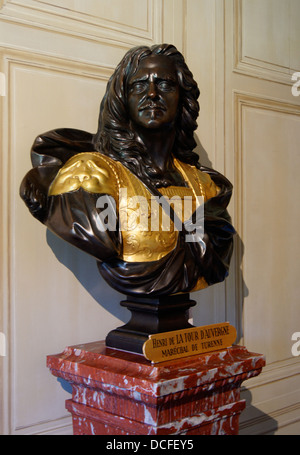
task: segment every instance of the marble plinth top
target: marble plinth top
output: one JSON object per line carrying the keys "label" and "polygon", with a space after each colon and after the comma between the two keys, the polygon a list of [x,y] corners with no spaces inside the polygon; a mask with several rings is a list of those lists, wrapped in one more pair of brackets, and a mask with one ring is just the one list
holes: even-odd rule
{"label": "marble plinth top", "polygon": [[47,356],[47,365],[54,375],[76,383],[81,383],[90,387],[112,388],[114,387],[133,390],[139,393],[149,394],[153,396],[161,396],[207,385],[220,381],[244,380],[258,375],[265,364],[265,360],[263,355],[249,352],[244,346],[233,346],[223,350],[197,355],[182,359],[166,361],[159,364],[152,364],[141,355],[115,349],[107,348],[104,341],[90,343],[67,347],[61,354]]}

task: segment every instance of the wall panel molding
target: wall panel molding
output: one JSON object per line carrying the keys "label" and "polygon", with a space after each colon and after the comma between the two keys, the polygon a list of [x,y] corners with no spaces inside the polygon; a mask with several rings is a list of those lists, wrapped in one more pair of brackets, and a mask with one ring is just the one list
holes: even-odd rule
{"label": "wall panel molding", "polygon": [[243,216],[242,195],[241,191],[242,189],[242,184],[241,177],[243,173],[242,146],[243,122],[243,109],[250,108],[271,111],[278,113],[296,115],[300,115],[300,105],[295,103],[288,103],[285,101],[275,98],[268,98],[251,93],[234,90],[233,93],[233,97],[235,129],[235,179],[238,184],[237,201],[238,209],[237,213],[240,215],[239,223],[239,229],[243,229],[241,218]]}
{"label": "wall panel molding", "polygon": [[[246,18],[244,0],[234,0],[234,10],[233,15],[234,19],[233,66],[233,72],[247,76],[251,76],[260,79],[264,79],[270,82],[275,82],[287,85],[292,85],[291,76],[293,73],[300,70],[300,63],[299,59],[295,59],[294,55],[295,51],[289,47],[291,42],[297,43],[295,37],[291,40],[292,34],[297,34],[296,30],[297,14],[299,19],[300,9],[293,11],[289,0],[283,6],[293,26],[292,29],[288,27],[284,31],[279,28],[277,36],[282,42],[284,37],[286,48],[285,52],[281,52],[280,55],[285,55],[285,62],[279,62],[272,61],[272,56],[263,58],[256,55],[252,55],[245,48],[245,43],[251,43],[252,39],[246,35],[245,22]],[[266,49],[269,41],[266,40],[261,46]],[[286,22],[282,17],[282,24],[287,25]],[[267,8],[265,12],[270,12]],[[252,25],[254,29],[255,22]],[[270,29],[272,28],[272,24],[270,24]],[[270,13],[268,17],[272,17]]]}
{"label": "wall panel molding", "polygon": [[[275,98],[267,98],[257,95],[235,91],[233,93],[235,116],[235,184],[237,223],[236,227],[240,236],[247,244],[248,252],[256,249],[252,234],[251,241],[248,236],[250,232],[253,232],[254,227],[249,232],[249,227],[246,221],[250,215],[250,209],[254,215],[255,213],[254,209],[251,209],[251,204],[255,207],[255,200],[251,203],[253,192],[256,198],[259,190],[253,191],[256,186],[260,188],[262,176],[267,174],[268,168],[268,164],[265,157],[259,155],[265,153],[262,151],[246,150],[245,143],[249,147],[245,133],[249,134],[249,126],[247,122],[248,115],[252,112],[252,118],[257,117],[257,123],[262,119],[272,123],[286,121],[289,119],[293,126],[290,128],[297,128],[295,122],[300,122],[300,105],[286,102]],[[250,298],[248,301],[255,305],[256,309],[249,310],[249,304],[243,302],[246,307],[239,309],[243,317],[243,324],[244,336],[241,342],[252,349],[251,345],[254,341],[254,337],[256,321],[252,319],[259,309],[259,302],[253,297],[254,291],[252,282],[252,287],[249,292]],[[286,322],[287,326],[283,330],[282,336],[284,339],[281,344],[285,346],[280,353],[278,352],[272,354],[272,360],[269,360],[268,365],[275,364],[275,368],[281,368],[281,363],[287,361],[294,361],[291,355],[290,348],[287,355],[287,346],[289,346],[293,326],[292,321]],[[283,149],[281,154],[277,150],[277,154],[273,156],[274,164],[271,169],[275,172],[278,179],[282,176],[282,180],[278,180],[277,193],[277,197],[281,192],[280,187],[293,178],[286,174],[284,165],[285,159],[290,163],[290,157],[286,157]],[[283,228],[282,224],[287,215],[282,213],[290,213],[291,207],[286,208],[286,204],[282,206],[278,200],[279,208],[281,207],[288,212],[277,213],[279,217],[277,224],[273,228],[272,232],[275,240]],[[249,273],[253,275],[245,258],[241,255],[239,259],[241,266],[243,276],[249,279]],[[252,222],[252,226],[256,225],[256,233],[258,239],[260,230],[268,225],[269,218],[260,218],[256,223]],[[249,167],[249,160],[253,168],[253,159],[250,159],[248,154],[257,154],[256,164],[257,166],[257,180],[251,180],[251,176],[255,175],[255,170]],[[278,328],[279,321],[275,317],[275,315],[270,314],[265,330],[268,330],[268,324]],[[237,301],[241,301],[240,296],[243,292],[243,284],[242,280],[237,280]],[[268,183],[274,182],[273,177],[270,182],[265,176],[265,188],[261,188],[262,194],[266,195],[267,187],[272,193],[272,188]],[[278,153],[279,153],[282,161],[282,175],[280,172],[275,165],[278,161]],[[277,274],[279,265],[276,261],[273,265],[272,272]],[[262,324],[259,322],[259,331],[263,341],[264,337]],[[271,299],[264,311],[269,313],[272,299]],[[288,277],[284,277],[283,281],[280,285],[280,290],[286,283]],[[277,312],[279,311],[279,301],[277,296],[277,301],[273,303],[276,304]],[[272,150],[275,152],[278,147],[274,144],[268,153]],[[273,248],[277,251],[277,239],[271,248]],[[288,240],[286,248],[290,248],[291,239]],[[276,197],[274,194],[272,203],[276,205]],[[274,134],[283,134],[282,128]],[[251,325],[251,336],[249,337],[248,329]],[[250,254],[253,262],[253,255],[251,251],[248,255],[248,261]],[[288,163],[286,169],[290,169],[291,164]],[[291,294],[291,298],[290,306],[294,302]],[[264,305],[268,302],[262,297]],[[270,350],[270,346],[265,346],[265,349]],[[270,274],[272,270],[265,271]],[[267,197],[271,204],[271,198]],[[245,308],[247,313],[247,318],[245,315]],[[264,217],[268,216],[266,211]],[[292,145],[292,139],[289,138]]]}
{"label": "wall panel molding", "polygon": [[300,116],[300,104],[288,103],[276,98],[267,98],[260,95],[234,90],[233,93],[234,117],[235,132],[234,137],[235,151],[234,155],[235,157],[234,166],[235,170],[236,194],[236,205],[237,227],[239,232],[243,233],[243,185],[242,178],[244,170],[243,155],[243,132],[244,128],[243,121],[243,109],[248,108],[270,111],[277,113],[280,113]]}
{"label": "wall panel molding", "polygon": [[72,417],[68,416],[53,420],[44,422],[39,422],[35,424],[16,429],[13,433],[15,435],[52,435],[56,436],[63,435],[63,436],[68,435],[73,435]]}
{"label": "wall panel molding", "polygon": [[67,59],[50,56],[36,52],[29,52],[4,46],[0,46],[0,53],[3,62],[2,64],[7,73],[12,64],[24,65],[28,65],[28,67],[34,67],[42,69],[46,69],[59,72],[86,77],[96,78],[100,80],[107,81],[113,72],[115,67],[107,65],[107,66],[99,64],[95,65],[75,60],[71,58]]}
{"label": "wall panel molding", "polygon": [[[153,44],[161,41],[162,33],[161,26],[163,19],[162,15],[163,5],[162,0],[143,0],[143,4],[138,0],[130,0],[130,7],[124,8],[118,15],[112,14],[120,8],[121,4],[125,4],[122,0],[118,0],[115,9],[109,9],[113,13],[109,16],[108,0],[105,0],[106,4],[106,15],[101,15],[100,5],[96,5],[90,12],[88,6],[84,7],[78,8],[78,2],[71,0],[66,3],[67,7],[62,7],[59,2],[51,1],[28,0],[25,2],[18,0],[6,0],[0,12],[0,18],[4,21],[21,24],[25,26],[35,27],[59,33],[67,34],[82,39],[92,40],[103,43],[120,46],[124,48],[139,45],[143,42],[146,44]],[[146,8],[147,13],[145,17],[137,13]],[[137,14],[134,14],[134,1],[136,4]],[[123,11],[127,13],[122,21]]]}
{"label": "wall panel molding", "polygon": [[[259,413],[253,417],[246,419],[240,423],[239,432],[240,435],[285,435],[298,434],[297,429],[299,425],[300,404],[293,404],[295,405],[287,406],[268,413],[270,414],[263,413]],[[243,391],[240,397],[243,398]],[[293,430],[294,425],[295,429]]]}
{"label": "wall panel molding", "polygon": [[247,405],[246,409],[241,417],[240,430],[240,434],[250,435],[253,434],[291,434],[293,426],[298,427],[300,420],[300,389],[299,382],[300,368],[299,361],[294,358],[266,366],[260,376],[249,380],[241,392],[241,398],[246,399]]}
{"label": "wall panel molding", "polygon": [[248,381],[242,397],[247,399],[247,407],[241,416],[241,434],[299,434],[300,370],[299,359],[292,356],[292,334],[298,330],[299,324],[298,298],[299,292],[299,266],[296,259],[299,255],[299,244],[294,227],[299,224],[299,211],[296,205],[296,197],[300,188],[296,169],[299,165],[300,97],[293,97],[291,91],[291,76],[294,71],[299,71],[299,25],[300,5],[298,0],[229,0],[225,0],[225,130],[226,168],[233,187],[234,225],[237,231],[233,277],[229,279],[231,301],[236,303],[237,320],[242,336],[238,341],[252,351],[265,354],[267,364],[259,377]]}

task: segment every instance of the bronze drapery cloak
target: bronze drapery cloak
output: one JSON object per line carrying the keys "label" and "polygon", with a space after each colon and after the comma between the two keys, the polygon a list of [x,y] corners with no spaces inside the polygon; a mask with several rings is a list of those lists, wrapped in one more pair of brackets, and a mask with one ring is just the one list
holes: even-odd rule
{"label": "bronze drapery cloak", "polygon": [[[159,260],[144,262],[130,262],[122,260],[120,256],[122,249],[122,238],[119,231],[100,231],[96,221],[99,212],[96,207],[99,194],[86,191],[81,188],[75,191],[49,196],[49,188],[60,170],[69,159],[78,154],[95,151],[94,135],[83,131],[71,129],[58,129],[38,136],[32,147],[31,156],[33,167],[23,179],[19,193],[33,215],[57,235],[96,258],[100,273],[111,287],[126,295],[154,297],[192,291],[224,280],[228,274],[229,264],[232,253],[234,231],[227,209],[232,193],[232,184],[223,176],[214,170],[201,166],[200,171],[208,174],[219,189],[218,194],[205,201],[204,208],[204,224],[206,251],[202,256],[199,244],[185,241],[185,231],[179,232],[175,248]],[[206,285],[197,286],[200,281]]]}

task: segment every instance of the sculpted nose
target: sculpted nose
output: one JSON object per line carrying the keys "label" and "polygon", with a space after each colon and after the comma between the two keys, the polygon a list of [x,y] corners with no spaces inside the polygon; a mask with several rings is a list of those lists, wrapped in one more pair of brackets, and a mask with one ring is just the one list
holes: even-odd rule
{"label": "sculpted nose", "polygon": [[149,98],[154,99],[158,96],[157,88],[154,82],[150,82],[147,95],[148,95]]}

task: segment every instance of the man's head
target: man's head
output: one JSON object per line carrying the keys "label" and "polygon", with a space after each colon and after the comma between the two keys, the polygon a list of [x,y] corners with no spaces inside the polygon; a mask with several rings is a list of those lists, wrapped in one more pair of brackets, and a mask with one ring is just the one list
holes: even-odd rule
{"label": "man's head", "polygon": [[180,92],[176,69],[171,59],[163,55],[151,55],[141,61],[137,70],[130,79],[127,85],[127,99],[129,115],[133,128],[140,127],[152,130],[173,127],[177,117]]}
{"label": "man's head", "polygon": [[[143,46],[134,48],[128,51],[109,80],[106,92],[101,104],[98,131],[95,137],[95,143],[96,149],[121,162],[143,179],[158,179],[156,184],[166,186],[168,182],[162,182],[163,178],[154,167],[150,157],[146,155],[143,146],[139,140],[136,126],[142,123],[144,127],[153,128],[174,124],[176,135],[173,155],[182,161],[192,164],[197,165],[199,156],[192,152],[196,145],[193,134],[197,126],[196,120],[199,113],[199,105],[197,100],[199,96],[199,89],[180,52],[172,45],[164,44],[150,47]],[[143,98],[143,92],[147,88],[147,102]],[[143,109],[143,103],[145,108],[148,102],[148,108]],[[153,95],[153,88],[157,90]],[[145,84],[139,83],[148,80]],[[169,90],[173,91],[170,97]],[[164,81],[159,81],[160,77]]]}

